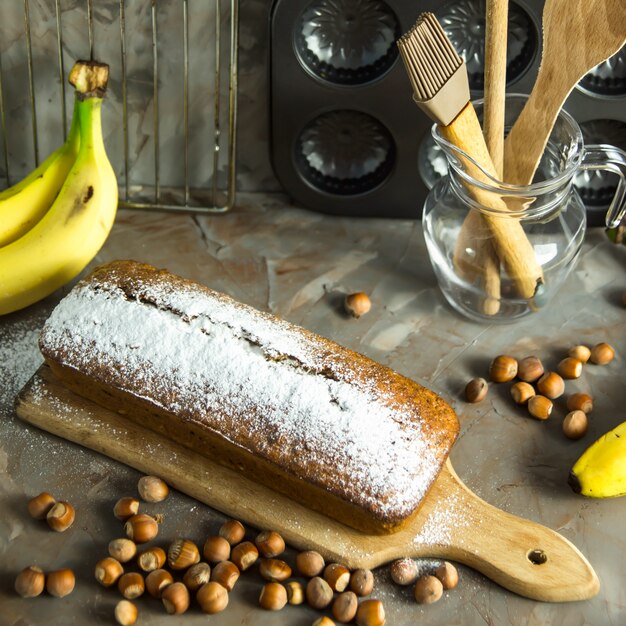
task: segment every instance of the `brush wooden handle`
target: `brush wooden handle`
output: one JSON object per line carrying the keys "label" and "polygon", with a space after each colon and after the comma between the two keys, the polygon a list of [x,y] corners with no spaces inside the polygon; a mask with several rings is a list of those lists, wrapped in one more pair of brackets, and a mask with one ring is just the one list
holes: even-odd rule
{"label": "brush wooden handle", "polygon": [[[543,272],[536,259],[534,250],[517,218],[488,214],[482,214],[477,211],[472,211],[464,223],[464,227],[469,220],[484,220],[492,236],[495,249],[499,258],[513,281],[520,296],[529,300],[534,296],[538,284],[543,282]],[[497,178],[497,174],[483,138],[481,127],[472,104],[468,103],[450,125],[439,127],[441,135],[449,142],[473,158],[488,174]],[[508,206],[500,196],[472,185],[467,189],[479,205],[505,213],[509,211]],[[460,157],[468,174],[478,181],[491,185],[491,182],[481,169],[465,158]],[[471,218],[471,213],[475,213],[475,217]]]}

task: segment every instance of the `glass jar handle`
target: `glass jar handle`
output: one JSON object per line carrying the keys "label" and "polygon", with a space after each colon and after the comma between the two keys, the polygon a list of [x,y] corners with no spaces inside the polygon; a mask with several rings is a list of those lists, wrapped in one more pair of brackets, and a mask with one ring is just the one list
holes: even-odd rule
{"label": "glass jar handle", "polygon": [[619,225],[626,212],[626,152],[614,146],[605,144],[585,146],[585,150],[581,164],[581,168],[587,170],[602,170],[614,173],[618,176],[618,185],[611,203],[606,214],[605,221],[607,228],[614,228]]}

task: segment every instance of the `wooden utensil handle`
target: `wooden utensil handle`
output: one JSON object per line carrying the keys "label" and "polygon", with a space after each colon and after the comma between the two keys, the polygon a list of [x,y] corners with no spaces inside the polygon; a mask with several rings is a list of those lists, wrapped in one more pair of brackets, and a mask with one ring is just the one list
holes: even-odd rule
{"label": "wooden utensil handle", "polygon": [[484,111],[483,132],[486,144],[499,178],[502,178],[503,163],[506,73],[507,59],[508,10],[508,0],[486,0],[485,63],[484,100]]}
{"label": "wooden utensil handle", "polygon": [[[486,0],[485,61],[483,132],[486,144],[499,178],[502,179],[503,161],[505,98],[507,55],[508,21],[508,0]],[[496,315],[500,308],[501,285],[499,260],[491,240],[476,243],[477,263],[480,267],[481,287],[487,295],[482,304],[483,314]]]}
{"label": "wooden utensil handle", "polygon": [[[543,282],[543,272],[536,259],[534,250],[517,218],[507,216],[508,206],[500,196],[473,185],[467,185],[469,192],[480,206],[498,211],[503,215],[471,211],[464,225],[471,219],[470,226],[472,232],[474,226],[480,223],[481,218],[486,222],[493,236],[496,252],[512,279],[520,296],[529,300],[534,296],[538,285]],[[468,103],[450,125],[438,127],[441,135],[449,142],[470,156],[483,170],[461,155],[457,155],[463,163],[466,171],[475,180],[488,184],[492,184],[485,172],[497,179],[497,174],[484,141],[481,127],[472,104]],[[476,213],[476,218],[471,218],[471,213]]]}
{"label": "wooden utensil handle", "polygon": [[458,561],[479,571],[502,586],[523,596],[542,601],[558,602],[587,599],[595,595],[599,589],[599,581],[592,567],[575,546],[560,534],[541,525],[512,515],[490,505],[478,497],[465,486],[448,462],[445,490],[447,497],[439,500],[435,506],[441,509],[439,513],[435,510],[430,513],[435,518],[446,515],[446,500],[465,515],[463,524],[450,524],[445,543],[430,553],[438,552],[438,556]]}

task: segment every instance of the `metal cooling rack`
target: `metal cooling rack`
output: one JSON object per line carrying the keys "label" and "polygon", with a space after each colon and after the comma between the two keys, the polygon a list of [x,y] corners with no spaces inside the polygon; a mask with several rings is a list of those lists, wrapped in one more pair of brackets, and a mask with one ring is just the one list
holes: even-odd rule
{"label": "metal cooling rack", "polygon": [[[159,23],[158,0],[148,0],[149,14],[145,16],[150,23],[152,58],[151,68],[142,68],[151,73],[153,110],[152,136],[153,140],[153,172],[149,179],[134,183],[131,172],[132,164],[129,147],[129,82],[127,74],[129,55],[127,48],[127,11],[138,8],[139,0],[109,0],[107,10],[114,6],[119,13],[113,22],[119,22],[119,40],[123,151],[121,159],[108,152],[120,182],[120,207],[182,211],[217,212],[228,210],[234,204],[236,181],[236,148],[238,37],[238,0],[201,0],[204,10],[212,4],[213,22],[205,27],[212,30],[214,41],[213,52],[202,55],[207,67],[195,75],[190,68],[190,50],[197,55],[189,36],[189,6],[194,0],[181,0],[168,6],[178,6],[182,16],[182,50],[160,50],[160,33],[167,24]],[[183,132],[183,174],[180,186],[163,185],[161,121],[160,112],[163,95],[160,91],[160,58],[165,51],[170,58],[180,55],[180,87],[168,85],[166,97],[170,97],[179,89],[178,96],[182,104]],[[204,152],[207,158],[205,171],[210,172],[209,185],[199,187],[190,185],[190,117],[189,100],[190,80],[209,81],[214,94],[218,94],[210,104],[212,119],[203,130],[211,133]],[[68,124],[66,98],[66,54],[63,49],[68,42],[62,25],[69,12],[83,12],[88,36],[89,58],[94,58],[94,45],[104,28],[113,28],[113,24],[94,24],[94,1],[98,10],[98,0],[88,0],[64,11],[59,0],[49,0],[56,23],[56,50],[58,69],[61,126],[66,139]],[[40,158],[34,52],[30,4],[31,0],[23,0],[23,36],[25,40],[28,93],[34,165],[38,165]],[[9,122],[5,100],[12,83],[3,73],[0,55],[0,130],[3,147],[5,186],[15,183],[18,177],[11,174],[7,128]]]}

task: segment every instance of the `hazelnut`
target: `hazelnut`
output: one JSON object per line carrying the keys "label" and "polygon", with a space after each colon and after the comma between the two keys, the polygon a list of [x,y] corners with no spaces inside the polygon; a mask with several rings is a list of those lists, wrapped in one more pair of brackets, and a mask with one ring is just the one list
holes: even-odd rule
{"label": "hazelnut", "polygon": [[383,605],[380,600],[370,599],[362,602],[357,609],[356,620],[357,626],[383,626],[385,623],[385,614]]}
{"label": "hazelnut", "polygon": [[459,579],[456,567],[445,560],[435,571],[435,575],[441,582],[444,589],[452,589],[456,587]]}
{"label": "hazelnut", "polygon": [[138,566],[145,572],[150,572],[162,568],[166,561],[167,557],[165,552],[162,548],[154,546],[156,547],[151,547],[141,552],[137,559]]}
{"label": "hazelnut", "polygon": [[43,592],[45,581],[45,575],[42,569],[37,566],[29,566],[20,572],[16,577],[14,586],[17,593],[24,598],[30,598],[38,596]]}
{"label": "hazelnut", "polygon": [[322,556],[317,552],[312,550],[299,553],[296,557],[296,569],[300,575],[310,578],[317,576],[322,572],[325,566],[325,562]]}
{"label": "hazelnut", "polygon": [[612,361],[615,355],[615,351],[609,344],[605,343],[600,343],[592,347],[591,352],[590,359],[592,363],[600,365],[605,365]]}
{"label": "hazelnut", "polygon": [[267,582],[262,589],[259,598],[259,603],[262,608],[268,610],[280,610],[287,604],[288,598],[287,592],[284,586],[277,582]]}
{"label": "hazelnut", "polygon": [[304,589],[302,585],[299,581],[292,581],[294,580],[286,582],[286,592],[287,590],[288,603],[292,605],[301,605],[304,601]]}
{"label": "hazelnut", "polygon": [[203,612],[209,614],[214,614],[222,611],[227,607],[229,598],[227,590],[221,585],[215,582],[209,582],[205,584],[198,590],[196,598]]}
{"label": "hazelnut", "polygon": [[137,546],[132,540],[125,538],[119,538],[111,541],[108,545],[108,549],[109,555],[121,563],[125,563],[131,560],[135,555],[137,551]]}
{"label": "hazelnut", "polygon": [[517,375],[518,369],[518,364],[516,359],[507,355],[498,355],[492,362],[489,369],[489,376],[491,380],[498,383],[501,382],[507,382],[513,379]]}
{"label": "hazelnut", "polygon": [[257,548],[252,542],[246,541],[239,544],[232,548],[230,560],[237,566],[240,571],[245,571],[257,561],[259,554]]}
{"label": "hazelnut", "polygon": [[61,501],[54,504],[47,513],[46,519],[49,527],[56,532],[63,532],[71,526],[75,518],[75,511],[73,506],[68,502],[63,502]]}
{"label": "hazelnut", "polygon": [[158,524],[154,518],[146,514],[136,514],[127,520],[124,527],[125,532],[128,538],[138,544],[147,542],[155,538],[158,533]]}
{"label": "hazelnut", "polygon": [[171,573],[164,569],[155,569],[157,570],[150,571],[145,580],[145,586],[149,594],[153,597],[159,599],[161,596],[163,590],[168,586],[174,582]]}
{"label": "hazelnut", "polygon": [[535,356],[529,356],[519,361],[517,375],[520,380],[527,383],[535,382],[537,380],[543,375],[544,371],[543,365],[540,359]]}
{"label": "hazelnut", "polygon": [[292,571],[290,566],[284,561],[277,559],[262,559],[260,563],[259,572],[264,579],[271,582],[280,582],[285,580],[291,576]]}
{"label": "hazelnut", "polygon": [[357,292],[345,296],[344,307],[346,312],[353,317],[357,319],[366,314],[371,310],[371,302],[369,296],[363,292]]}
{"label": "hazelnut", "polygon": [[128,572],[121,576],[118,581],[118,589],[125,598],[131,600],[140,596],[144,593],[145,588],[145,584],[143,576],[136,572]]}
{"label": "hazelnut", "polygon": [[98,562],[95,567],[95,577],[97,581],[105,587],[109,587],[116,583],[119,578],[121,577],[124,572],[122,565],[115,559],[111,557],[106,557]]}
{"label": "hazelnut", "polygon": [[566,406],[569,411],[580,410],[587,414],[591,412],[593,408],[593,399],[588,393],[578,392],[569,395],[566,402]]}
{"label": "hazelnut", "polygon": [[580,345],[570,348],[567,355],[580,361],[584,364],[588,361],[591,355],[591,350],[587,346]]}
{"label": "hazelnut", "polygon": [[213,567],[211,574],[211,581],[218,583],[224,587],[228,591],[232,591],[236,583],[240,576],[240,570],[230,561],[221,561]]}
{"label": "hazelnut", "polygon": [[348,587],[350,580],[350,571],[344,565],[336,563],[331,563],[324,568],[323,577],[329,585],[333,591],[342,592]]}
{"label": "hazelnut", "polygon": [[477,403],[481,401],[486,397],[488,390],[488,382],[483,378],[472,378],[467,384],[465,388],[465,395],[467,402],[473,403]]}
{"label": "hazelnut", "polygon": [[333,597],[333,591],[327,582],[323,578],[316,576],[308,581],[306,588],[306,595],[307,601],[312,608],[319,609],[324,609],[331,604]]}
{"label": "hazelnut", "polygon": [[545,420],[549,418],[553,408],[553,403],[546,397],[539,395],[535,395],[528,400],[528,412],[534,417],[541,420]]}
{"label": "hazelnut", "polygon": [[189,593],[185,585],[181,582],[174,582],[164,588],[161,594],[161,600],[167,613],[171,615],[185,613],[189,607],[190,601]]}
{"label": "hazelnut", "polygon": [[204,584],[210,581],[211,567],[206,563],[200,562],[191,566],[185,573],[183,577],[183,582],[190,591],[196,591]]}
{"label": "hazelnut", "polygon": [[350,582],[350,588],[357,596],[362,597],[367,596],[371,594],[374,586],[374,578],[372,572],[366,569],[357,569],[352,574]]}
{"label": "hazelnut", "polygon": [[561,396],[564,392],[564,382],[562,377],[558,373],[552,372],[547,372],[537,381],[537,388],[540,394],[550,399],[555,399]]}
{"label": "hazelnut", "polygon": [[568,413],[563,420],[562,427],[564,433],[569,439],[576,440],[581,438],[586,434],[588,426],[588,420],[586,414],[580,410],[575,410]]}
{"label": "hazelnut", "polygon": [[138,491],[140,496],[144,501],[154,503],[160,502],[166,499],[169,494],[169,489],[166,483],[161,479],[155,476],[144,476],[138,480]]}
{"label": "hazelnut", "polygon": [[200,556],[197,546],[191,541],[187,539],[177,539],[168,547],[167,558],[168,564],[172,569],[177,570],[185,569],[199,562]]}
{"label": "hazelnut", "polygon": [[419,570],[415,560],[408,558],[402,558],[393,562],[390,567],[390,574],[392,581],[399,585],[405,586],[413,584],[417,579],[419,575]]}
{"label": "hazelnut", "polygon": [[283,553],[285,549],[285,543],[280,534],[274,531],[263,531],[255,538],[255,543],[260,555],[265,558],[273,558]]}
{"label": "hazelnut", "polygon": [[211,536],[206,541],[203,548],[203,553],[204,557],[209,563],[213,563],[228,560],[230,556],[231,547],[228,541],[224,538],[220,536]]}
{"label": "hazelnut", "polygon": [[351,591],[347,591],[339,594],[335,599],[332,606],[332,613],[334,618],[341,623],[348,623],[352,621],[356,615],[358,606],[358,600],[356,594]]}
{"label": "hazelnut", "polygon": [[535,395],[535,391],[534,387],[530,384],[526,382],[517,382],[512,385],[510,390],[511,396],[513,400],[516,404],[521,405],[525,404],[529,399]]}
{"label": "hazelnut", "polygon": [[238,544],[244,539],[245,533],[245,528],[241,522],[237,520],[231,519],[223,523],[219,530],[219,535],[228,541],[231,546]]}
{"label": "hazelnut", "polygon": [[121,600],[116,604],[114,616],[117,622],[120,626],[132,626],[136,623],[138,615],[137,607],[131,602],[127,600]]}
{"label": "hazelnut", "polygon": [[438,601],[441,597],[443,593],[443,583],[436,577],[431,575],[427,575],[419,578],[415,585],[414,594],[416,601],[420,604],[431,604]]}
{"label": "hazelnut", "polygon": [[47,492],[43,492],[28,501],[28,511],[31,517],[38,520],[46,519],[47,514],[56,502],[55,498]]}
{"label": "hazelnut", "polygon": [[74,590],[75,584],[75,577],[74,573],[71,569],[65,568],[48,573],[46,577],[46,589],[49,594],[55,597],[60,598],[70,594]]}
{"label": "hazelnut", "polygon": [[583,363],[579,360],[572,357],[567,357],[558,363],[557,370],[563,379],[576,379],[580,377],[582,373]]}
{"label": "hazelnut", "polygon": [[326,616],[322,616],[314,621],[312,625],[313,626],[336,626],[334,621],[329,618]]}
{"label": "hazelnut", "polygon": [[119,521],[124,521],[137,514],[139,507],[139,500],[133,497],[121,497],[116,503],[113,508],[114,515]]}

